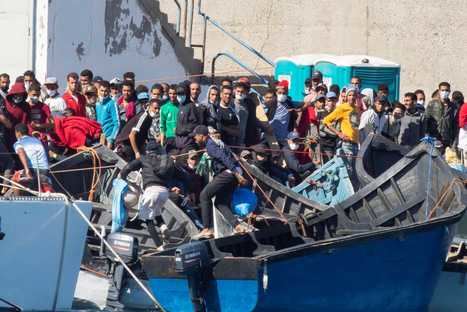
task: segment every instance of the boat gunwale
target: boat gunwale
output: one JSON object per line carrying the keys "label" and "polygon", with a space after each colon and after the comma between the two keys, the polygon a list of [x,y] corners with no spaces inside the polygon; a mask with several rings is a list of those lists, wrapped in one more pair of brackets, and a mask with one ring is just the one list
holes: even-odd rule
{"label": "boat gunwale", "polygon": [[[380,239],[391,236],[400,236],[415,232],[422,232],[443,224],[448,225],[454,224],[457,220],[461,218],[466,209],[456,213],[456,214],[419,223],[409,225],[402,227],[394,227],[386,229],[380,229],[369,232],[362,233],[358,233],[340,237],[327,239],[322,241],[305,243],[295,246],[290,247],[277,251],[270,252],[266,254],[252,257],[239,257],[227,256],[216,261],[218,263],[224,261],[224,259],[228,261],[234,259],[240,262],[252,262],[256,263],[257,269],[257,273],[260,273],[260,269],[267,263],[274,261],[280,261],[296,257],[303,253],[316,252],[329,249],[339,248],[355,244],[361,241]],[[186,279],[186,276],[178,273],[170,275],[158,276],[154,275],[154,270],[148,269],[148,266],[151,266],[154,258],[167,258],[165,259],[175,258],[175,255],[163,255],[154,254],[141,257],[144,272],[147,274],[149,279],[155,278],[166,279]]]}
{"label": "boat gunwale", "polygon": [[251,164],[245,161],[241,160],[243,165],[247,165],[248,169],[252,170],[253,176],[257,179],[261,180],[263,183],[267,184],[268,187],[272,188],[278,192],[299,202],[305,206],[304,208],[312,212],[314,210],[318,212],[326,211],[330,206],[322,204],[313,200],[309,199],[302,195],[288,188],[275,180],[265,173],[260,169],[253,164]]}
{"label": "boat gunwale", "polygon": [[[240,257],[229,256],[224,258],[235,258],[241,260],[254,260],[260,262],[267,262],[271,260],[280,260],[293,257],[300,253],[306,252],[312,249],[318,250],[327,248],[336,245],[339,247],[354,243],[363,240],[374,239],[378,239],[382,237],[395,235],[402,235],[406,233],[419,232],[441,225],[450,225],[456,223],[464,214],[467,207],[467,204],[463,204],[462,208],[460,208],[453,212],[447,212],[441,216],[403,226],[396,226],[388,228],[379,228],[362,233],[356,233],[338,237],[330,238],[324,240],[309,242],[305,242],[301,244],[274,251],[261,255],[249,257],[244,256]],[[154,257],[175,257],[172,255],[157,254],[153,254],[144,256],[146,259]],[[222,239],[227,239],[230,237],[226,237]],[[215,241],[215,239],[211,239],[211,241]]]}
{"label": "boat gunwale", "polygon": [[[376,178],[372,177],[365,168],[363,160],[367,158],[368,153],[372,148],[375,143],[383,144],[388,146],[388,151],[400,152],[401,156],[401,159],[408,155],[411,151],[411,150],[392,141],[381,135],[372,133],[368,135],[368,136],[361,145],[356,159],[355,166],[358,177],[358,180],[362,183],[369,183],[373,182]],[[392,168],[396,164],[394,164],[382,173],[383,174]]]}

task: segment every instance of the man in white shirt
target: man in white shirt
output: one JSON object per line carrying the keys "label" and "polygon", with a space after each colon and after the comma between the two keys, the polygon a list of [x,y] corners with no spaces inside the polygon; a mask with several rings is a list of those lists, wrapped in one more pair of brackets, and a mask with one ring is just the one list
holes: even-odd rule
{"label": "man in white shirt", "polygon": [[24,124],[20,123],[15,126],[15,133],[17,140],[13,146],[15,151],[19,158],[24,169],[24,173],[27,178],[32,179],[34,175],[38,172],[41,176],[45,175],[46,177],[49,167],[48,159],[46,151],[40,140],[34,137],[28,135],[28,127]]}
{"label": "man in white shirt", "polygon": [[63,116],[63,113],[67,106],[64,100],[60,95],[58,91],[58,85],[56,77],[47,77],[44,84],[46,89],[46,95],[44,99],[44,103],[49,106],[51,112],[53,117],[59,116]]}

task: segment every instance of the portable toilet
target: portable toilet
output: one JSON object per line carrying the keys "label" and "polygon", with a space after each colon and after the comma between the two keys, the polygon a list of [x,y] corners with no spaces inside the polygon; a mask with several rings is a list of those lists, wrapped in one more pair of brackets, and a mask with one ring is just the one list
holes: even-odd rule
{"label": "portable toilet", "polygon": [[363,55],[350,55],[338,56],[327,54],[309,54],[290,57],[284,57],[278,58],[275,62],[275,79],[279,81],[286,80],[289,82],[289,94],[294,102],[299,102],[303,101],[304,95],[304,84],[306,79],[310,78],[313,71],[318,70],[322,72],[323,76],[323,81],[328,87],[333,84],[337,84],[341,88],[349,85],[352,77],[357,75],[361,80],[361,88],[373,88],[375,91],[380,84],[387,84],[389,91],[389,100],[393,101],[399,98],[400,70],[400,65],[380,58]]}
{"label": "portable toilet", "polygon": [[325,54],[308,54],[306,55],[301,55],[289,57],[282,57],[275,60],[275,79],[278,81],[286,80],[289,84],[289,94],[294,102],[299,102],[303,101],[304,95],[304,86],[306,79],[310,78],[316,62],[323,59],[328,59],[334,56]]}
{"label": "portable toilet", "polygon": [[400,65],[396,63],[376,57],[361,55],[346,55],[342,56],[332,56],[315,60],[314,69],[322,72],[324,81],[326,85],[337,84],[341,88],[349,85],[351,78],[355,76],[360,78],[361,82],[361,89],[367,88],[371,88],[376,91],[380,84],[387,84],[389,92],[389,99],[391,102],[399,98],[400,72]]}

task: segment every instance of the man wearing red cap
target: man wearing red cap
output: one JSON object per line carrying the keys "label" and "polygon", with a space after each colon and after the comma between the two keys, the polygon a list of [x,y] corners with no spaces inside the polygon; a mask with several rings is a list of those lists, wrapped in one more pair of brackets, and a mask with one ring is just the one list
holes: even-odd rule
{"label": "man wearing red cap", "polygon": [[276,94],[277,104],[273,118],[270,122],[271,125],[274,130],[274,133],[278,142],[284,145],[289,132],[290,125],[290,119],[291,117],[289,111],[292,107],[290,100],[288,96],[288,81],[282,80],[277,84],[276,89]]}

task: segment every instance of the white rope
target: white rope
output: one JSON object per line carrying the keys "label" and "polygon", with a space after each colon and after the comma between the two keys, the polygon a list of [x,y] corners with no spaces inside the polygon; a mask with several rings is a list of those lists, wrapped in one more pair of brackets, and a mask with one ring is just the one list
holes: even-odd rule
{"label": "white rope", "polygon": [[58,197],[63,199],[67,205],[71,204],[73,206],[80,216],[101,240],[111,252],[117,260],[125,269],[136,282],[139,286],[146,294],[150,298],[154,305],[162,311],[165,312],[162,306],[150,291],[126,264],[112,247],[90,221],[80,208],[71,200],[64,194],[60,193],[39,193],[0,175],[0,178],[16,186],[15,189],[20,189],[38,197]]}

